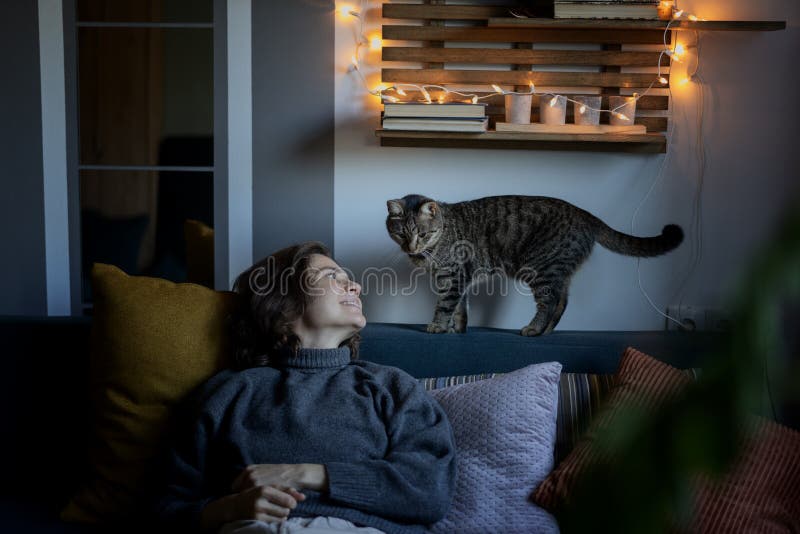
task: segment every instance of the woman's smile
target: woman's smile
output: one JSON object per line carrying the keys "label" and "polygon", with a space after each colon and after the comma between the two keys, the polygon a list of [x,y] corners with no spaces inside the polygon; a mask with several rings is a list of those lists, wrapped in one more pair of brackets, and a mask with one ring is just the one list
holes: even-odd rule
{"label": "woman's smile", "polygon": [[341,305],[342,304],[349,307],[353,307],[359,310],[361,310],[362,306],[360,299],[356,298],[355,299],[351,298],[350,299],[346,299],[341,301]]}

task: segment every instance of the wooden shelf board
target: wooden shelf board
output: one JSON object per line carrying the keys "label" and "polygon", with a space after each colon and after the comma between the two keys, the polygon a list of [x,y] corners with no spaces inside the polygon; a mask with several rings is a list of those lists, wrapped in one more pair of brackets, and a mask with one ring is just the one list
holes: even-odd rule
{"label": "wooden shelf board", "polygon": [[[607,19],[548,19],[501,17],[488,18],[488,27],[492,28],[558,29],[629,30],[665,30],[667,26],[667,21],[653,20]],[[670,24],[670,30],[703,31],[769,31],[786,30],[786,21],[694,21],[684,20]]]}
{"label": "wooden shelf board", "polygon": [[613,152],[658,153],[666,153],[666,137],[661,134],[648,133],[644,135],[608,134],[572,134],[499,132],[493,131],[481,133],[443,132],[403,131],[377,129],[375,135],[381,139],[381,146],[409,147],[456,148],[532,149],[553,150],[567,150]]}

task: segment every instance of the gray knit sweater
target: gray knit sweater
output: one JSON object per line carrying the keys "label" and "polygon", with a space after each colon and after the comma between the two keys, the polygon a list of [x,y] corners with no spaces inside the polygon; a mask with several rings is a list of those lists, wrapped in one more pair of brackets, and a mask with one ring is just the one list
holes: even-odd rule
{"label": "gray knit sweater", "polygon": [[226,371],[215,376],[201,389],[198,406],[189,428],[183,430],[169,458],[167,491],[156,507],[159,517],[187,529],[199,530],[199,513],[209,501],[231,493],[231,484],[246,465],[262,463],[317,463],[326,465],[329,481],[329,493],[302,490],[308,497],[293,510],[291,516],[335,516],[391,533],[422,532],[425,526],[442,518],[449,507],[455,488],[455,449],[452,432],[444,411],[410,375],[398,369],[362,361],[351,361],[349,348],[332,349],[302,349],[297,356],[269,366],[236,372]]}

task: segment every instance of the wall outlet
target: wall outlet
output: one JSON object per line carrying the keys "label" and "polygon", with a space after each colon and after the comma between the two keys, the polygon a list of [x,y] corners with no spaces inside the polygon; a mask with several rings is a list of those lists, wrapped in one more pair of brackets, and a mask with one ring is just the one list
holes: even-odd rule
{"label": "wall outlet", "polygon": [[666,314],[671,317],[680,322],[680,325],[673,321],[666,318],[666,330],[672,330],[697,331],[724,331],[730,329],[730,316],[725,310],[714,308],[708,308],[692,305],[671,305],[667,307]]}

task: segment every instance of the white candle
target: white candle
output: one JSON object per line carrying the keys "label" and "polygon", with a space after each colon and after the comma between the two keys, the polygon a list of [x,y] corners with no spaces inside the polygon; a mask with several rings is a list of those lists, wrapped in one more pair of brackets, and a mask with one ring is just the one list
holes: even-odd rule
{"label": "white candle", "polygon": [[598,125],[600,116],[599,110],[601,106],[602,100],[602,96],[577,96],[573,98],[577,103],[574,104],[574,123],[578,125]]}
{"label": "white candle", "polygon": [[505,117],[507,123],[520,124],[530,124],[531,114],[532,95],[528,94],[507,94],[505,97]]}
{"label": "white candle", "polygon": [[609,96],[609,107],[611,111],[610,124],[615,125],[633,125],[636,111],[636,98],[632,96]]}
{"label": "white candle", "polygon": [[559,96],[553,97],[545,95],[545,96],[540,97],[540,122],[544,124],[559,125],[565,124],[566,120],[566,106],[567,100],[565,96]]}

